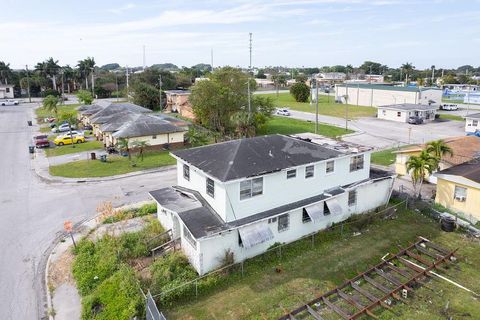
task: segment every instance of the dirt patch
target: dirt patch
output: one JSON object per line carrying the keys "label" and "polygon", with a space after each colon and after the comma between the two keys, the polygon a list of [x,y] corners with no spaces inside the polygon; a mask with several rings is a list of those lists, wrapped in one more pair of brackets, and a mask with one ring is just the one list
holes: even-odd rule
{"label": "dirt patch", "polygon": [[71,250],[66,250],[60,257],[50,264],[49,269],[48,280],[49,288],[52,290],[60,286],[61,284],[66,283],[75,284],[72,272],[71,273],[74,256]]}
{"label": "dirt patch", "polygon": [[141,257],[139,258],[130,260],[128,263],[136,272],[138,276],[144,280],[148,280],[151,279],[151,273],[149,268],[148,268],[153,262],[154,261],[152,257]]}

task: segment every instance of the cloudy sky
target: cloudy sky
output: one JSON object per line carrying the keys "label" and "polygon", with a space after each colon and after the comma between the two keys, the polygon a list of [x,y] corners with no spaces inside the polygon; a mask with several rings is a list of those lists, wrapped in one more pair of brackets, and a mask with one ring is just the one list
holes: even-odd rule
{"label": "cloudy sky", "polygon": [[131,66],[142,66],[142,46],[146,47],[146,65],[167,62],[188,66],[201,62],[210,63],[210,49],[214,49],[214,65],[248,66],[248,33],[253,32],[253,65],[317,66],[340,64],[358,65],[367,60],[379,61],[393,67],[409,61],[418,68],[429,67],[433,64],[439,67],[455,67],[466,64],[480,65],[480,0],[212,0],[151,0],[147,1],[97,0],[67,1],[0,0],[3,13],[0,22],[0,59],[10,63],[12,67],[19,68],[27,64],[32,65],[51,56],[65,64],[75,65],[79,59],[93,55],[98,65],[114,62]]}

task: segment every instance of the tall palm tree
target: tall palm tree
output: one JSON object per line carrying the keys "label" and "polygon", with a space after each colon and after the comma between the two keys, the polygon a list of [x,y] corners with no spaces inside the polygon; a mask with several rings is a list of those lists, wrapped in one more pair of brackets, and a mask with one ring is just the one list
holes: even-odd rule
{"label": "tall palm tree", "polygon": [[2,61],[0,61],[0,84],[8,84],[8,79],[12,79],[11,78],[13,75],[13,73],[10,67],[10,64],[8,64]]}
{"label": "tall palm tree", "polygon": [[88,90],[89,88],[88,82],[88,78],[91,74],[92,80],[91,84],[93,89],[94,85],[93,80],[93,73],[95,66],[95,61],[93,57],[87,57],[86,59],[78,61],[77,67],[79,68],[79,71],[81,75],[85,80],[85,89]]}
{"label": "tall palm tree", "polygon": [[135,141],[133,144],[134,147],[138,149],[138,158],[142,159],[140,160],[142,161],[144,160],[144,156],[145,150],[150,144],[146,141]]}
{"label": "tall palm tree", "polygon": [[424,149],[419,156],[411,156],[406,163],[406,167],[412,179],[412,183],[414,190],[414,196],[419,198],[421,194],[421,190],[426,174],[431,174],[438,165],[438,160],[431,155]]}
{"label": "tall palm tree", "polygon": [[406,62],[408,63],[402,64],[401,68],[406,75],[406,83],[410,82],[409,81],[409,77],[415,68],[412,64],[413,63]]}
{"label": "tall palm tree", "polygon": [[253,119],[253,117],[249,116],[248,112],[243,111],[239,111],[232,115],[231,120],[236,129],[236,131],[240,138],[245,137],[253,136],[255,133],[255,127]]}
{"label": "tall palm tree", "polygon": [[116,146],[121,152],[123,151],[127,153],[128,155],[129,160],[131,160],[130,147],[129,139],[127,138],[119,138],[116,144]]}
{"label": "tall palm tree", "polygon": [[43,101],[43,103],[42,107],[47,111],[55,113],[55,115],[58,119],[58,109],[59,99],[56,97],[52,95],[48,95]]}
{"label": "tall palm tree", "polygon": [[451,147],[447,145],[444,141],[440,139],[441,140],[432,141],[428,143],[427,142],[426,151],[438,160],[438,163],[435,169],[435,170],[439,170],[439,166],[440,162],[444,156],[448,155],[452,157],[453,155],[453,151]]}
{"label": "tall palm tree", "polygon": [[58,60],[54,60],[51,56],[48,60],[46,60],[47,75],[52,79],[53,89],[57,91],[56,78],[59,73],[61,68],[58,64]]}

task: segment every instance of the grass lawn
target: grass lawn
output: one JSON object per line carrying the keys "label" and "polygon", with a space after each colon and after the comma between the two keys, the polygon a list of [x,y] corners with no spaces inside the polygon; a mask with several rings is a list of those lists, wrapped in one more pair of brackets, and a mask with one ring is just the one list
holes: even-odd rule
{"label": "grass lawn", "polygon": [[[315,104],[296,102],[291,93],[280,93],[277,98],[277,94],[266,94],[261,96],[267,96],[272,98],[276,107],[287,107],[294,110],[315,113]],[[345,118],[346,110],[346,105],[340,104],[334,102],[334,96],[319,95],[319,114],[336,117]],[[349,119],[354,119],[360,117],[366,117],[375,116],[377,112],[377,108],[373,107],[364,106],[348,105],[348,109]]]}
{"label": "grass lawn", "polygon": [[[55,117],[55,114],[46,110],[42,107],[38,107],[35,111],[37,118],[38,123],[40,124],[44,123],[43,119],[47,117]],[[58,106],[58,113],[65,112],[76,112],[76,108],[80,106],[80,104],[70,104],[68,105],[62,105]]]}
{"label": "grass lawn", "polygon": [[466,120],[462,117],[457,115],[451,114],[442,114],[444,113],[440,114],[439,113],[440,119],[446,119],[456,121],[464,121]]}
{"label": "grass lawn", "polygon": [[371,156],[371,162],[375,164],[386,166],[388,166],[394,163],[396,158],[396,154],[392,152],[399,150],[395,148],[393,149],[383,150],[381,151],[373,152]]}
{"label": "grass lawn", "polygon": [[[315,133],[315,123],[286,117],[275,116],[267,122],[266,125],[257,132],[258,135],[277,134],[294,134],[308,132]],[[329,137],[335,137],[354,132],[355,131],[350,130],[346,130],[342,128],[319,123],[319,134]]]}
{"label": "grass lawn", "polygon": [[[480,260],[480,246],[477,240],[472,240],[459,233],[447,233],[440,230],[438,223],[412,211],[400,209],[395,219],[378,219],[366,226],[361,235],[352,237],[352,230],[345,231],[342,238],[339,229],[318,234],[313,249],[309,239],[290,246],[288,250],[282,250],[282,258],[275,254],[250,260],[245,263],[243,278],[239,272],[231,274],[228,280],[209,291],[200,293],[198,298],[185,299],[168,307],[162,307],[168,319],[274,319],[328,291],[380,261],[384,254],[398,252],[398,245],[405,246],[415,241],[419,235],[423,236],[450,249],[460,248],[458,253],[462,258],[444,275],[476,292],[480,292],[480,275],[477,270]],[[440,279],[432,279],[427,285],[434,290],[423,287],[416,289],[408,297],[409,304],[398,303],[392,307],[398,316],[388,311],[375,310],[380,319],[448,319],[450,315],[455,319],[480,319],[480,303],[470,294]],[[448,300],[449,306],[446,317],[444,310]],[[282,272],[275,272],[276,267],[281,268]]]}
{"label": "grass lawn", "polygon": [[45,152],[47,157],[58,156],[68,154],[76,153],[90,150],[101,149],[103,148],[103,143],[100,141],[92,140],[94,141],[87,141],[84,143],[79,144],[75,144],[73,148],[72,145],[67,145],[55,147],[47,148],[46,147]]}
{"label": "grass lawn", "polygon": [[133,167],[127,156],[126,157],[115,155],[108,155],[106,163],[102,162],[99,160],[82,160],[54,166],[50,166],[49,170],[51,175],[73,178],[102,177],[117,175],[132,172],[160,167],[175,164],[176,162],[174,158],[170,156],[168,151],[164,151],[160,152],[154,152],[146,153],[143,161],[132,155],[132,162],[137,164]]}

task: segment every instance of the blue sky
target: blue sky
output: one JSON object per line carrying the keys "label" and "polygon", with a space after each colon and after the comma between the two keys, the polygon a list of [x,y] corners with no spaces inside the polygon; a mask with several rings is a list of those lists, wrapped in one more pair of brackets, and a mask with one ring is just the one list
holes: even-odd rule
{"label": "blue sky", "polygon": [[248,66],[248,33],[253,32],[253,65],[316,66],[343,64],[359,65],[366,60],[377,61],[395,67],[410,61],[419,69],[433,66],[449,68],[467,64],[480,66],[480,0],[229,0],[200,0],[122,1],[102,0],[66,1],[0,0],[4,13],[0,23],[0,59],[10,63],[12,67],[19,68],[27,64],[32,65],[51,56],[65,64],[75,65],[77,61],[87,56],[93,56],[99,65],[114,62],[131,66],[142,65],[142,45],[146,46],[146,65],[167,62],[189,66],[201,62],[210,63],[210,48],[214,48],[214,65]]}

